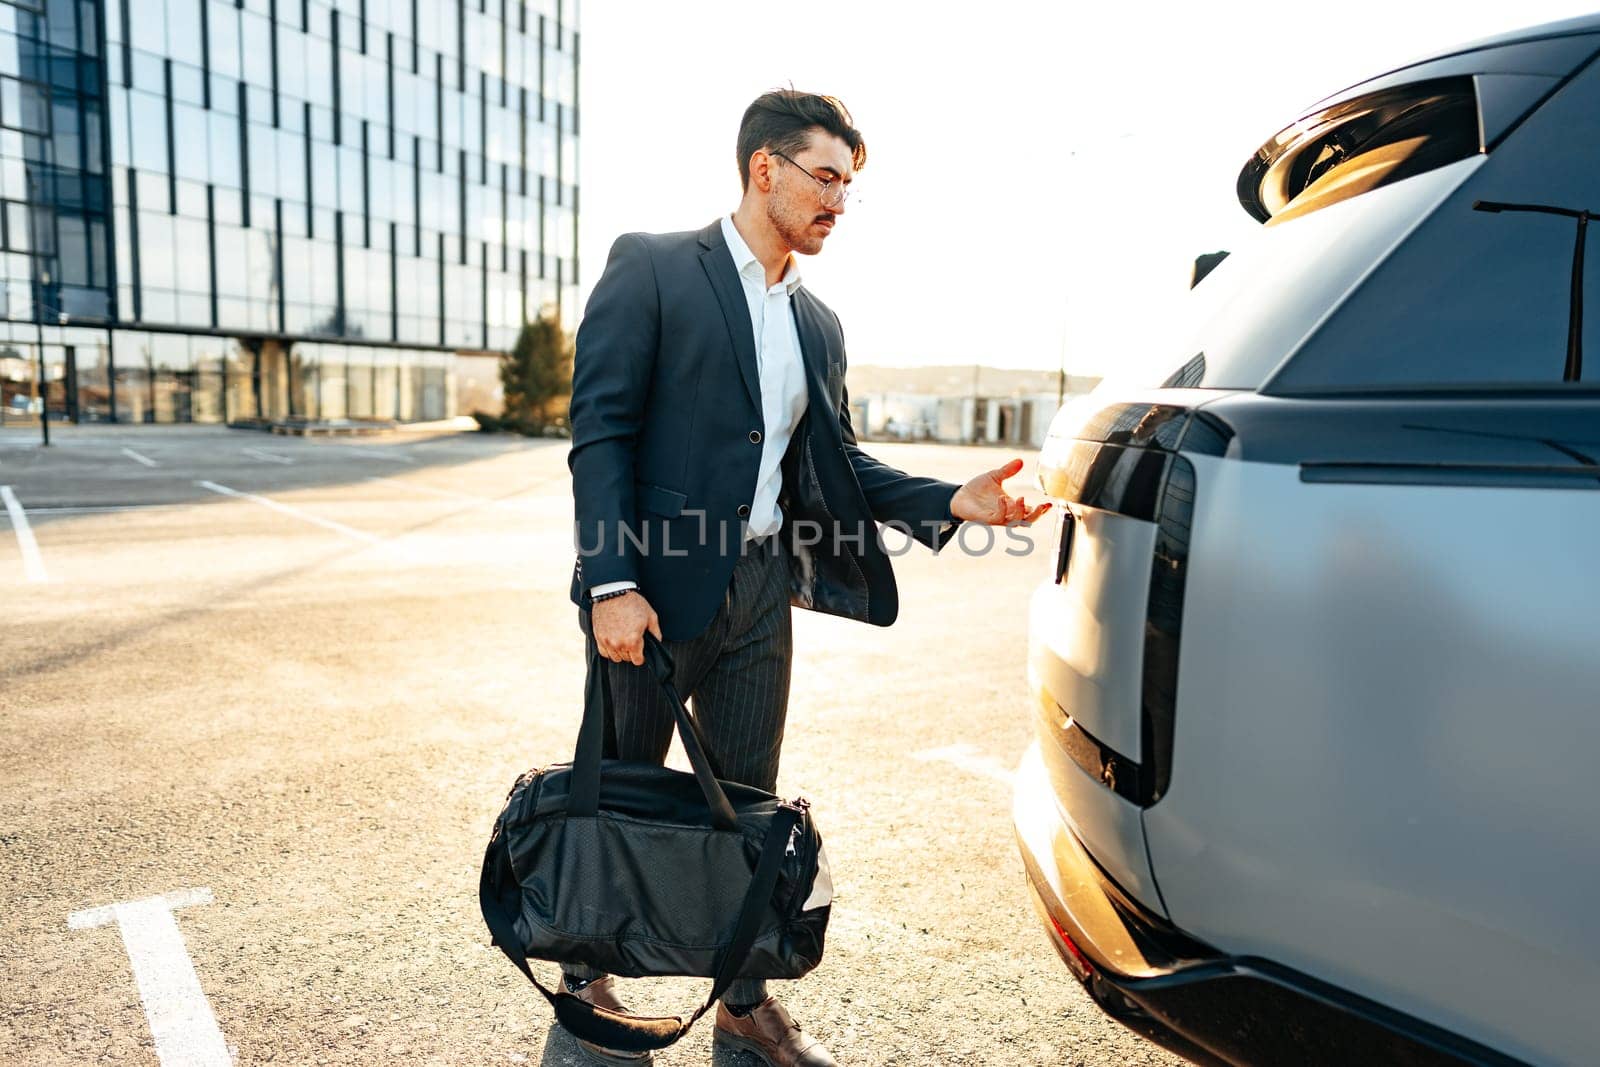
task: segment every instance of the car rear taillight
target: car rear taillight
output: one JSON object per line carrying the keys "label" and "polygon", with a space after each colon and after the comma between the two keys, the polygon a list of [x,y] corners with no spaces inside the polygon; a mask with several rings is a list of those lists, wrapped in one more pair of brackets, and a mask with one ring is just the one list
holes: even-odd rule
{"label": "car rear taillight", "polygon": [[1088,982],[1095,972],[1093,966],[1058,921],[1046,912],[1047,917],[1056,936],[1057,944],[1063,958],[1072,974],[1081,982]]}

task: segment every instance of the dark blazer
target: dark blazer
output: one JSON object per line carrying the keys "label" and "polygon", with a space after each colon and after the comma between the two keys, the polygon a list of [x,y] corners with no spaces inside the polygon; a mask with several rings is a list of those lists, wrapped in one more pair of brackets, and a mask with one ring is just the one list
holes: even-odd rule
{"label": "dark blazer", "polygon": [[[718,221],[697,233],[629,234],[616,240],[577,333],[570,418],[573,440],[568,460],[573,479],[578,557],[569,591],[575,604],[585,605],[590,586],[633,579],[658,614],[664,637],[681,640],[700,634],[715,616],[739,557],[754,496],[765,430],[753,330],[745,297]],[[937,552],[956,530],[947,507],[958,485],[904,473],[859,450],[848,412],[843,334],[837,316],[801,285],[790,297],[806,371],[808,406],[783,459],[783,535],[789,548],[792,604],[887,626],[899,611],[895,579],[875,523],[894,523]]]}

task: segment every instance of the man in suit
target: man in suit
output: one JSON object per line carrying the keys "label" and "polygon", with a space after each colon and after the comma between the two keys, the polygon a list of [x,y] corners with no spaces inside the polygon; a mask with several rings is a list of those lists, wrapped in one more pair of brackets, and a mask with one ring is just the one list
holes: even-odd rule
{"label": "man in suit", "polygon": [[[1006,494],[1001,483],[1022,468],[1020,458],[959,485],[906,473],[873,459],[856,445],[845,389],[845,349],[839,318],[801,284],[794,254],[817,254],[845,210],[850,185],[867,158],[862,137],[837,99],[789,90],[763,94],[745,112],[736,144],[743,196],[736,211],[697,232],[619,237],[588,304],[576,339],[569,462],[574,486],[578,556],[570,589],[582,629],[613,691],[612,743],[619,758],[662,762],[670,744],[674,720],[642,662],[645,630],[663,641],[675,664],[675,682],[704,728],[718,777],[774,790],[789,693],[792,604],[885,626],[898,614],[896,584],[877,524],[894,525],[937,552],[963,521],[1026,525],[1044,512]],[[824,1067],[835,1062],[822,1045],[798,1026],[761,982],[740,981],[718,1005],[715,1038],[779,1066]],[[572,967],[567,987],[593,1003],[621,1010],[609,977]],[[644,1059],[584,1046],[603,1063]]]}

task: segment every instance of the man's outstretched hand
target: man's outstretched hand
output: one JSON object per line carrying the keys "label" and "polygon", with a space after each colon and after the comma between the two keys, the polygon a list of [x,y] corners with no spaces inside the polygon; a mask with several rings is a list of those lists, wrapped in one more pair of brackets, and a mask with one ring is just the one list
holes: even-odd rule
{"label": "man's outstretched hand", "polygon": [[955,493],[950,506],[952,512],[958,519],[994,525],[1029,525],[1051,508],[1049,501],[1030,510],[1022,497],[1013,498],[1004,492],[1002,483],[1022,470],[1023,461],[1017,457],[1001,467],[982,474],[970,480]]}

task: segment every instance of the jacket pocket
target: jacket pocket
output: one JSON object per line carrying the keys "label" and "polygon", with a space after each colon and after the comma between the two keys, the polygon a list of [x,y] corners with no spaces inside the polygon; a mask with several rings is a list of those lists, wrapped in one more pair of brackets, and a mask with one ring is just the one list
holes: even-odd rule
{"label": "jacket pocket", "polygon": [[635,501],[639,507],[665,517],[677,517],[681,514],[687,498],[686,494],[653,484],[645,483],[635,483]]}

